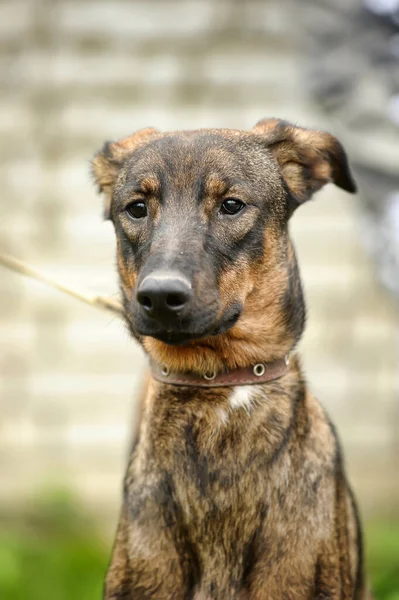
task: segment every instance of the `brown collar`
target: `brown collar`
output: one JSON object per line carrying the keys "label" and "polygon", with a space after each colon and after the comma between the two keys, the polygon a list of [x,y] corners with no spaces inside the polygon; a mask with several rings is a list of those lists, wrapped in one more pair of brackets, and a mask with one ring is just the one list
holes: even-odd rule
{"label": "brown collar", "polygon": [[279,378],[285,374],[288,370],[289,364],[289,358],[287,354],[285,357],[268,363],[258,363],[252,367],[241,368],[218,374],[215,372],[207,374],[203,376],[193,373],[171,372],[164,366],[151,362],[151,368],[152,376],[159,382],[180,386],[211,388],[227,386],[252,385],[265,383]]}

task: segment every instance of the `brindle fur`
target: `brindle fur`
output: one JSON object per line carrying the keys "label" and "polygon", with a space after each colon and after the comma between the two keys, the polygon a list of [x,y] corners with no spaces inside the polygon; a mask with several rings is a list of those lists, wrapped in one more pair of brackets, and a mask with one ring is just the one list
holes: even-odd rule
{"label": "brindle fur", "polygon": [[[106,215],[112,219],[116,230],[120,280],[128,327],[151,357],[172,369],[202,373],[216,369],[232,369],[279,358],[291,351],[290,369],[281,379],[261,385],[211,389],[172,386],[149,380],[140,426],[127,469],[120,521],[105,586],[105,600],[267,600],[365,600],[361,534],[355,502],[346,480],[339,443],[328,417],[306,386],[295,347],[304,330],[305,308],[298,267],[287,225],[293,210],[329,181],[352,193],[355,189],[344,150],[337,140],[327,133],[306,130],[275,119],[260,121],[251,132],[228,130],[204,130],[163,134],[149,128],[116,143],[107,143],[92,161],[95,178],[106,199]],[[188,339],[177,344],[144,320],[135,301],[136,287],[145,275],[160,267],[177,269],[191,279],[194,293],[190,315],[176,326]],[[221,217],[217,209],[226,197],[242,198],[248,207],[236,217]],[[137,198],[145,200],[150,216],[135,223],[123,212],[126,205]]]}

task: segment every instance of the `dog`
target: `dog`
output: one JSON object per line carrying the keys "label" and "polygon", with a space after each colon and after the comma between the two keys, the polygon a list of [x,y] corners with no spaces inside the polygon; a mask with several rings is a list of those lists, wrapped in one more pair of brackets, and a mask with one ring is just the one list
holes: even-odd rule
{"label": "dog", "polygon": [[308,130],[277,119],[263,119],[250,131],[215,129],[162,133],[148,127],[116,143],[107,142],[92,160],[93,176],[105,198],[105,217],[112,220],[116,233],[118,270],[126,322],[133,337],[140,342],[151,361],[151,372],[138,433],[126,471],[122,508],[104,593],[105,600],[364,600],[369,597],[364,581],[361,530],[356,504],[345,475],[339,440],[324,410],[309,391],[295,349],[305,327],[305,304],[297,261],[288,226],[293,212],[329,181],[350,193],[357,192],[345,152],[338,139],[325,132]]}

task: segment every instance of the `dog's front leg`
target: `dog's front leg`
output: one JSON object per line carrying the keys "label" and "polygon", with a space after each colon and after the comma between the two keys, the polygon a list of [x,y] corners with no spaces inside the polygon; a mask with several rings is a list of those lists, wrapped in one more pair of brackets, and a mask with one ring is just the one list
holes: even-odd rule
{"label": "dog's front leg", "polygon": [[179,555],[168,530],[162,530],[157,528],[154,523],[149,523],[145,530],[138,527],[136,523],[129,518],[128,509],[125,505],[121,515],[116,540],[106,578],[104,594],[104,600],[185,600],[190,594],[193,583],[190,575],[188,563],[184,555]]}
{"label": "dog's front leg", "polygon": [[316,565],[315,574],[315,587],[313,596],[314,600],[349,600],[352,596],[348,596],[343,593],[338,551],[335,544],[332,544],[332,547],[326,547],[323,553],[319,558]]}
{"label": "dog's front leg", "polygon": [[315,569],[314,600],[363,600],[363,596],[359,595],[360,590],[355,590],[354,573],[352,572],[346,530],[346,523],[339,523],[340,520],[338,516],[336,527],[335,535],[328,541],[324,543],[317,561]]}
{"label": "dog's front leg", "polygon": [[132,598],[130,587],[129,568],[129,563],[127,549],[127,522],[125,509],[123,509],[121,514],[111,559],[108,569],[105,583],[104,594],[104,600],[127,600]]}

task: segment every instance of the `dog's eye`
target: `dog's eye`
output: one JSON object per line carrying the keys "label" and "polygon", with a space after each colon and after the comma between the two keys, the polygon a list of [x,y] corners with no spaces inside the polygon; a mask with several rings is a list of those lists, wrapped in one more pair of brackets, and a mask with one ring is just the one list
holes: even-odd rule
{"label": "dog's eye", "polygon": [[126,210],[130,217],[134,218],[135,219],[141,219],[147,216],[147,208],[145,203],[141,201],[137,201],[129,204],[126,208]]}
{"label": "dog's eye", "polygon": [[233,215],[237,213],[243,209],[245,205],[243,202],[237,199],[233,198],[229,198],[225,200],[221,206],[220,210],[221,214],[224,214]]}

